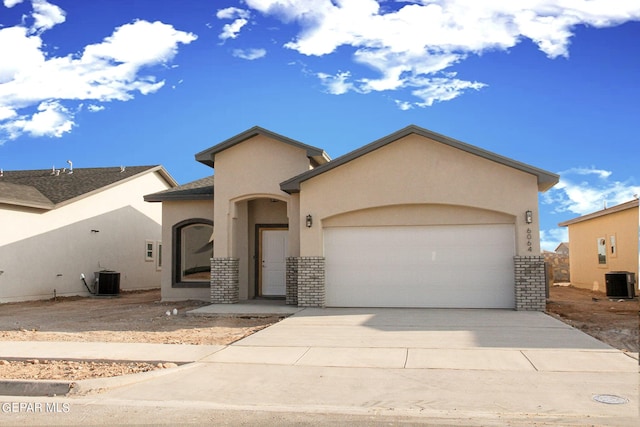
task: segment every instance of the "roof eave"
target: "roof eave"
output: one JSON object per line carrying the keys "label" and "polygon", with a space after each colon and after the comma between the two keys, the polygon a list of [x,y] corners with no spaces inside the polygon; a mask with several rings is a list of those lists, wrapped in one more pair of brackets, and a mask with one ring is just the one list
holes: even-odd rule
{"label": "roof eave", "polygon": [[319,164],[327,163],[330,159],[328,155],[322,149],[308,145],[268,130],[258,126],[255,126],[247,130],[216,145],[200,152],[195,155],[195,160],[214,169],[215,157],[216,154],[260,134],[291,145],[306,150],[307,157],[314,160]]}
{"label": "roof eave", "polygon": [[154,202],[177,201],[205,200],[210,201],[214,200],[213,194],[191,195],[164,195],[166,196],[152,194],[144,196],[144,202]]}
{"label": "roof eave", "polygon": [[125,183],[129,182],[142,176],[151,173],[158,172],[170,185],[177,186],[177,183],[160,164],[156,166],[153,166],[136,174],[101,187],[96,189],[58,203],[54,205],[55,209],[68,205],[102,192],[118,186]]}
{"label": "roof eave", "polygon": [[638,207],[639,205],[638,198],[629,202],[627,202],[608,208],[588,214],[559,223],[558,226],[564,227],[567,226],[586,221],[607,215],[618,212]]}
{"label": "roof eave", "polygon": [[0,198],[0,204],[30,208],[38,209],[43,210],[53,210],[56,206],[52,203],[43,203],[24,201],[16,200],[12,199]]}
{"label": "roof eave", "polygon": [[555,174],[488,151],[414,125],[410,125],[402,129],[357,149],[319,167],[305,172],[280,184],[281,190],[290,194],[300,192],[300,183],[348,162],[411,134],[416,134],[424,137],[501,164],[535,175],[537,179],[538,191],[545,192],[559,182],[559,176]]}

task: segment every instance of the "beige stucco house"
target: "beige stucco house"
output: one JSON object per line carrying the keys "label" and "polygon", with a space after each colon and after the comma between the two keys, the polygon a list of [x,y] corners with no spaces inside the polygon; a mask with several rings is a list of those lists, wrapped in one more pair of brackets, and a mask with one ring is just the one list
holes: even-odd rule
{"label": "beige stucco house", "polygon": [[556,175],[412,125],[331,161],[324,151],[256,126],[195,155],[196,160],[215,169],[214,176],[145,197],[146,201],[163,203],[163,234],[165,265],[162,281],[163,300],[197,298],[217,303],[231,303],[254,298],[280,298],[298,306],[401,307],[482,307],[544,310],[545,298],[544,262],[540,254],[537,200],[539,191],[545,191],[559,181]]}
{"label": "beige stucco house", "polygon": [[605,274],[615,271],[626,271],[634,273],[637,283],[639,258],[638,245],[639,220],[638,199],[560,223],[559,225],[568,227],[570,251],[570,270],[571,282],[574,286],[602,292],[606,292]]}
{"label": "beige stucco house", "polygon": [[94,291],[94,273],[109,270],[119,273],[120,290],[159,288],[161,276],[160,252],[161,248],[161,206],[144,203],[143,194],[165,190],[178,185],[161,166],[126,167],[7,171],[0,172],[0,302],[51,298],[55,296],[84,295],[90,294],[81,279],[83,273],[90,289]]}

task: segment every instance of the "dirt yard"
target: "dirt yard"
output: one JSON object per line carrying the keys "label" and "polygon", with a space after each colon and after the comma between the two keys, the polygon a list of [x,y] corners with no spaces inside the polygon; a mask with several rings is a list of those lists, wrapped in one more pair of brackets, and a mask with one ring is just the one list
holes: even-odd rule
{"label": "dirt yard", "polygon": [[[55,300],[0,304],[0,341],[58,341],[159,343],[204,345],[211,344],[227,345],[281,320],[277,317],[260,318],[224,317],[207,318],[187,316],[185,312],[205,304],[197,301],[161,303],[159,291],[127,292],[116,298],[61,298]],[[550,289],[550,299],[547,305],[548,313],[614,347],[629,352],[639,352],[639,306],[637,300],[609,300],[604,294],[571,287],[555,286]],[[36,360],[0,360],[0,378],[23,379],[62,379],[72,381],[90,378],[107,377],[174,367],[174,364],[155,365],[142,362],[118,363]],[[175,308],[177,315],[172,315]]]}
{"label": "dirt yard", "polygon": [[[97,298],[72,297],[53,300],[0,304],[0,341],[69,341],[92,342],[128,342],[205,345],[227,345],[279,321],[279,317],[248,318],[244,317],[202,317],[186,316],[187,311],[206,304],[199,301],[187,301],[171,303],[160,303],[160,290],[122,293],[119,297]],[[145,363],[91,363],[72,361],[58,361],[36,360],[18,361],[0,360],[0,378],[23,379],[54,379],[77,380],[89,378],[106,377],[166,368],[174,365],[160,366]],[[177,315],[173,314],[175,308]]]}
{"label": "dirt yard", "polygon": [[639,304],[637,298],[633,300],[627,299],[610,299],[603,293],[567,286],[552,286],[550,290],[550,296],[547,306],[547,312],[551,315],[576,328],[618,349],[628,352],[639,352],[640,329]]}

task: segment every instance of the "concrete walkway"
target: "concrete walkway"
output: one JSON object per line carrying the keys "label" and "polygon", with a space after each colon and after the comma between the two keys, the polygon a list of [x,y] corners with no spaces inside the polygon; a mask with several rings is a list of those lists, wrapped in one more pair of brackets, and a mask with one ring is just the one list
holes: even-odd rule
{"label": "concrete walkway", "polygon": [[[151,347],[137,350],[170,361],[171,351],[183,358],[196,358],[198,362],[165,371],[164,375],[143,377],[133,384],[123,384],[94,396],[71,396],[63,399],[72,405],[106,408],[131,408],[130,413],[162,413],[168,419],[198,419],[196,414],[217,410],[256,411],[354,416],[367,416],[370,421],[396,421],[405,416],[412,422],[429,421],[439,424],[485,425],[546,423],[568,425],[638,425],[638,361],[542,313],[499,310],[355,309],[305,309],[274,325],[227,347],[212,347],[186,357],[194,346],[173,346],[164,353]],[[9,348],[25,357],[35,357],[36,348],[24,343],[21,350],[12,343],[2,343],[0,358],[6,357]],[[606,402],[619,400],[621,404],[599,403],[599,396]],[[64,419],[74,424],[74,415]],[[67,343],[50,343],[52,348]],[[122,354],[114,347],[111,354]]]}

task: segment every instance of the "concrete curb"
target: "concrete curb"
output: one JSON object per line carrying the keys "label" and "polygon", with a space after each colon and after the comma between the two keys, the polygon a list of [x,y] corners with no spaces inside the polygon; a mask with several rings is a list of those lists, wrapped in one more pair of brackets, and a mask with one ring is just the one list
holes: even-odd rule
{"label": "concrete curb", "polygon": [[5,396],[62,396],[66,395],[74,388],[76,383],[68,381],[44,380],[14,380],[9,379],[0,381],[0,395]]}
{"label": "concrete curb", "polygon": [[180,365],[174,368],[162,369],[151,371],[113,377],[89,379],[77,381],[69,391],[68,395],[76,395],[80,396],[104,391],[149,380],[155,378],[170,374],[176,373],[177,371],[189,369],[196,365],[197,361]]}
{"label": "concrete curb", "polygon": [[50,396],[85,395],[93,393],[97,393],[111,389],[136,383],[145,381],[182,370],[191,368],[196,362],[186,363],[175,368],[161,369],[151,371],[112,377],[88,379],[75,381],[53,380],[11,380],[13,379],[0,380],[0,396],[28,396],[32,397],[45,396]]}

